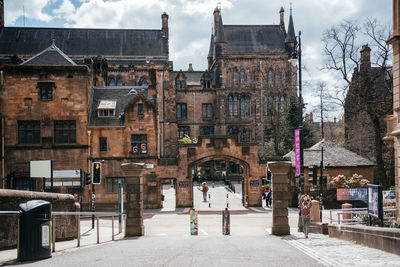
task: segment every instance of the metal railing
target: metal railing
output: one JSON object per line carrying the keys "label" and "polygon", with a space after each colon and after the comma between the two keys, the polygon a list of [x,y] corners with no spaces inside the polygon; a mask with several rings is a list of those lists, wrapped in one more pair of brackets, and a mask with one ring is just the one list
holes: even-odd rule
{"label": "metal railing", "polygon": [[[352,208],[350,209],[334,209],[330,210],[330,224],[336,223],[339,224],[361,224],[365,223],[363,220],[363,215],[367,215],[368,213],[368,208]],[[396,207],[385,207],[384,210],[384,220],[391,220],[396,218]],[[337,219],[333,218],[335,217],[335,212],[337,216]],[[350,214],[350,216],[344,216],[347,215]],[[351,218],[346,218],[349,217]]]}
{"label": "metal railing", "polygon": [[[55,252],[56,230],[56,219],[55,221],[56,216],[76,216],[77,224],[77,247],[80,247],[81,235],[81,227],[80,222],[81,218],[91,218],[93,215],[96,220],[97,240],[97,244],[101,243],[100,242],[100,218],[111,218],[112,226],[112,239],[113,241],[115,236],[114,229],[114,221],[116,217],[117,219],[121,215],[122,217],[121,223],[118,219],[119,228],[117,235],[122,233],[122,224],[126,218],[126,214],[115,212],[51,212],[52,230],[52,252]],[[17,250],[19,250],[19,235],[20,229],[19,221],[20,211],[0,211],[0,216],[18,216],[17,221],[18,221],[17,236],[18,240],[17,241]]]}
{"label": "metal railing", "polygon": [[[65,215],[70,216],[76,216],[77,218],[77,247],[80,247],[81,231],[80,221],[81,217],[91,218],[93,215],[96,221],[97,239],[97,244],[101,243],[100,242],[100,227],[99,218],[107,218],[111,217],[112,221],[112,240],[114,241],[115,234],[114,233],[114,219],[120,215],[119,213],[115,212],[52,212],[52,222],[53,226],[52,228],[53,234],[52,232],[53,237],[54,237],[52,241],[53,243],[52,251],[55,252],[55,240],[56,235],[55,231],[56,229],[55,216]],[[118,234],[122,233],[122,222],[119,222],[119,230]],[[125,215],[126,214],[121,214],[123,216],[122,221],[124,221]]]}

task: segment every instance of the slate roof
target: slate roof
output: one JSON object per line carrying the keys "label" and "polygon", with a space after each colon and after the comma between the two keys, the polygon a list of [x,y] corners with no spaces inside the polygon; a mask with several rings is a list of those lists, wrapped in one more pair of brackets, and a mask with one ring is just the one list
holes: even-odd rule
{"label": "slate roof", "polygon": [[55,39],[55,44],[66,54],[70,56],[96,56],[100,55],[105,56],[168,56],[168,45],[167,38],[163,37],[161,30],[142,30],[120,29],[92,29],[70,28],[34,28],[12,27],[4,27],[0,29],[0,55],[32,55],[47,48],[49,40]]}
{"label": "slate roof", "polygon": [[280,27],[280,25],[224,25],[224,37],[227,44],[227,50],[228,54],[253,53],[270,53],[285,52],[285,35],[284,31]]}
{"label": "slate roof", "polygon": [[[148,97],[148,87],[144,86],[109,86],[105,87],[93,87],[93,94],[90,108],[89,121],[88,126],[120,126],[124,125],[121,118],[120,114],[124,113],[125,109],[131,101],[135,98],[138,93],[142,93],[146,96],[148,100],[155,104],[155,100],[154,97]],[[99,118],[97,115],[97,108],[99,105],[101,100],[109,100],[116,101],[115,116],[108,118]]]}
{"label": "slate roof", "polygon": [[77,64],[73,61],[58,48],[53,41],[52,45],[36,55],[26,61],[21,63],[21,65],[35,65],[56,66],[76,66]]}
{"label": "slate roof", "polygon": [[[373,166],[376,164],[368,159],[364,158],[353,152],[348,150],[343,147],[339,146],[332,142],[328,140],[324,140],[324,167],[364,167]],[[319,166],[321,159],[321,146],[323,141],[321,141],[316,144],[310,148],[304,150],[304,166],[308,166],[315,165]],[[292,167],[295,167],[295,155],[294,151],[288,153],[283,157],[290,157],[291,161]]]}

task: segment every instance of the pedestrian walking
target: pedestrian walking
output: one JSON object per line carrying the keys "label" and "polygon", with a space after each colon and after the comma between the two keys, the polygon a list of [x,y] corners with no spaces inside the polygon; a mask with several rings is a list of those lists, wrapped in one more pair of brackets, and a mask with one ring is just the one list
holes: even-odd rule
{"label": "pedestrian walking", "polygon": [[206,183],[207,182],[203,182],[202,184],[203,200],[205,203],[207,198],[208,187]]}
{"label": "pedestrian walking", "polygon": [[263,192],[263,196],[262,194],[264,200],[266,201],[266,206],[268,207],[269,200],[268,199],[268,195],[270,191],[270,190],[267,186]]}
{"label": "pedestrian walking", "polygon": [[272,207],[272,189],[270,189],[266,196],[266,199],[267,207],[270,206],[268,207]]}
{"label": "pedestrian walking", "polygon": [[300,199],[301,216],[302,220],[303,231],[305,235],[306,238],[308,238],[310,221],[310,212],[312,204],[311,199],[308,194],[304,194]]}

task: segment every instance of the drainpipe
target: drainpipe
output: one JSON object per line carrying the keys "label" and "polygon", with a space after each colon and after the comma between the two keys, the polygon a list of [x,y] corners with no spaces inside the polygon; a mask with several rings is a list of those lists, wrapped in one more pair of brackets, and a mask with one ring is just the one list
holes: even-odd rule
{"label": "drainpipe", "polygon": [[91,130],[89,130],[91,129],[87,130],[88,138],[88,171],[90,174],[91,160]]}
{"label": "drainpipe", "polygon": [[5,127],[4,117],[2,115],[1,121],[1,125],[2,133],[1,131],[2,145],[1,149],[2,163],[2,171],[3,187],[1,188],[5,189],[5,142],[5,131],[4,127]]}
{"label": "drainpipe", "polygon": [[[164,155],[165,151],[164,150],[164,69],[162,70],[161,83],[161,90],[162,88],[161,97],[161,115],[159,119],[158,120],[158,129],[160,129],[160,133],[158,135],[157,150],[157,154],[158,158],[160,158],[160,154],[163,155]],[[162,125],[160,126],[160,120]],[[162,145],[161,143],[162,141]],[[162,148],[162,152],[161,150]]]}

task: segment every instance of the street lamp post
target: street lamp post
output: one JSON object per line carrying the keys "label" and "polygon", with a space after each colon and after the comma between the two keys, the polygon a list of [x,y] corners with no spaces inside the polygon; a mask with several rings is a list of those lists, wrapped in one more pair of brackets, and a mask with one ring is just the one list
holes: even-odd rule
{"label": "street lamp post", "polygon": [[297,43],[296,42],[292,53],[290,56],[289,61],[292,62],[297,62],[298,60],[299,80],[299,100],[298,104],[299,114],[299,133],[300,153],[300,173],[299,178],[300,194],[304,194],[304,164],[303,141],[303,133],[302,135],[303,127],[303,109],[304,103],[303,105],[302,90],[302,79],[301,56],[301,31],[299,31],[299,33],[297,37],[298,42]]}

